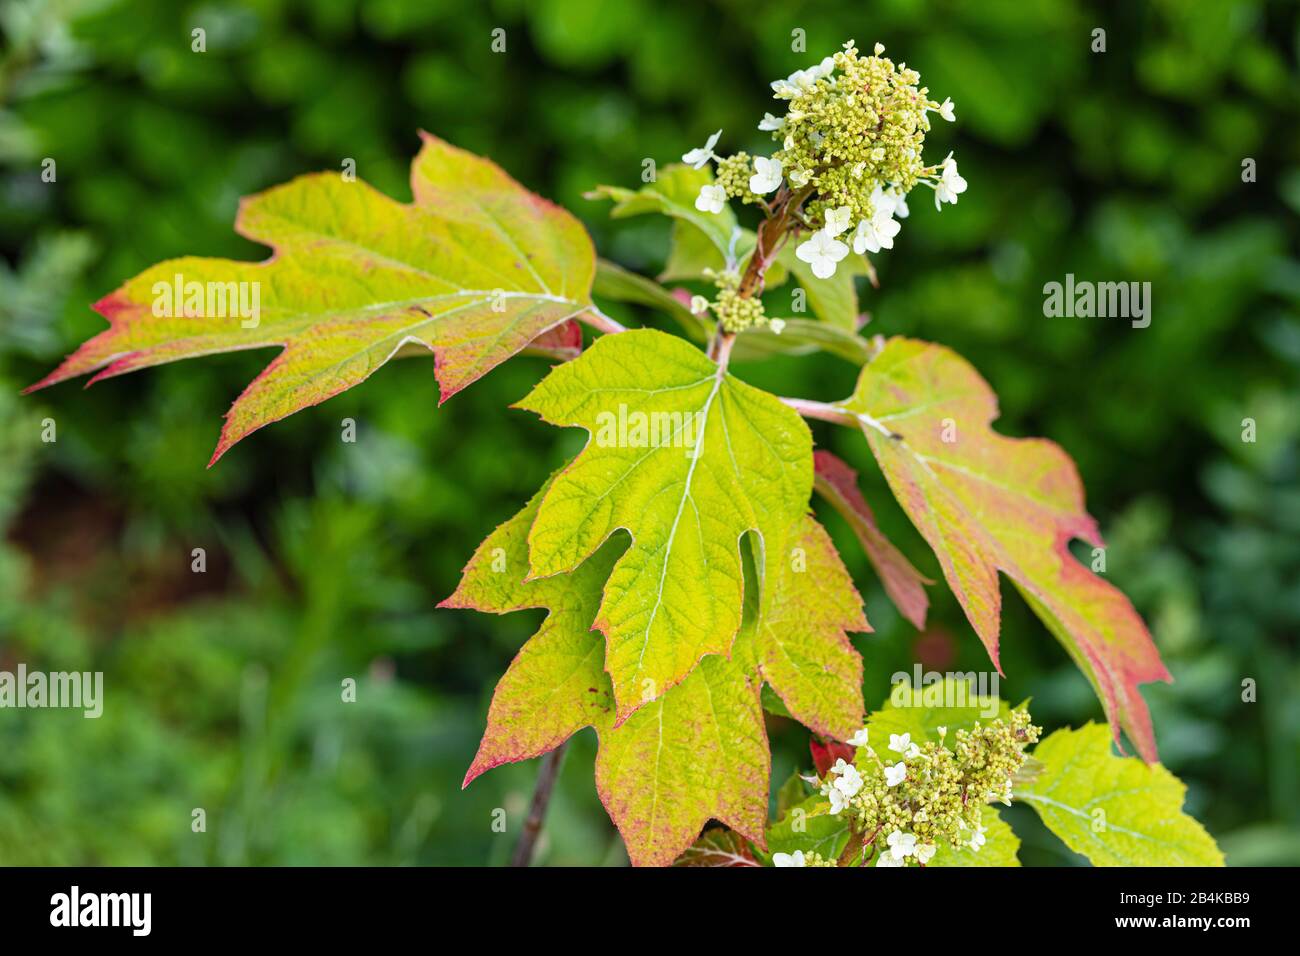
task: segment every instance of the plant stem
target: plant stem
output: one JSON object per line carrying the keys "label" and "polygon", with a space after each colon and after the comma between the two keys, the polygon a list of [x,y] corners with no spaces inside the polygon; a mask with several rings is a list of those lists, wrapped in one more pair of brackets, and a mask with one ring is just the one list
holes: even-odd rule
{"label": "plant stem", "polygon": [[854,855],[864,852],[866,848],[872,844],[880,832],[881,827],[877,826],[869,836],[865,833],[858,835],[856,840],[853,836],[836,862],[840,867],[849,866],[853,859]]}
{"label": "plant stem", "polygon": [[719,366],[721,370],[725,370],[729,362],[730,355],[735,338],[735,334],[723,330],[719,328],[715,337],[709,346],[708,355]]}
{"label": "plant stem", "polygon": [[607,315],[593,304],[588,309],[578,316],[579,320],[599,331],[609,334],[627,331],[626,327]]}
{"label": "plant stem", "polygon": [[511,861],[511,867],[526,867],[530,865],[536,843],[540,835],[546,812],[568,744],[567,740],[547,754],[543,761],[535,788],[528,816]]}
{"label": "plant stem", "polygon": [[812,186],[806,186],[793,194],[784,185],[772,204],[776,209],[759,226],[756,238],[756,244],[745,273],[740,282],[738,289],[739,295],[746,298],[763,294],[765,273],[791,231],[791,219],[799,216],[799,208],[812,190]]}
{"label": "plant stem", "polygon": [[781,397],[780,401],[793,409],[806,418],[821,420],[856,428],[863,426],[870,427],[895,440],[899,440],[903,437],[866,413],[852,412],[838,405],[797,398]]}
{"label": "plant stem", "polygon": [[805,399],[782,397],[780,401],[794,409],[803,417],[831,422],[851,427],[857,427],[858,421],[854,414],[834,405]]}

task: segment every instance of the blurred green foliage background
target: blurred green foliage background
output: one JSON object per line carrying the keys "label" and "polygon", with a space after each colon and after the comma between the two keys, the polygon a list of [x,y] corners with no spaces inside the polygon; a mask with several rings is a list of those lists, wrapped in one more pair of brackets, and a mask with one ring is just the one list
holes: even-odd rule
{"label": "blurred green foliage background", "polygon": [[[439,410],[430,359],[393,363],[361,388],[258,433],[206,471],[223,411],[272,353],[233,354],[22,398],[17,395],[104,323],[87,305],[151,263],[184,254],[263,258],[231,229],[238,197],[352,157],[361,177],[403,200],[418,127],[496,159],[522,182],[582,216],[605,256],[653,275],[664,263],[669,226],[646,218],[614,223],[581,193],[600,182],[637,187],[644,157],[666,164],[722,126],[726,149],[764,150],[768,83],[854,39],[865,49],[878,40],[957,106],[958,122],[931,133],[932,160],[955,149],[970,190],[940,216],[919,195],[894,251],[876,257],[882,287],[862,290],[872,332],[930,337],[967,355],[1001,394],[1003,432],[1052,436],[1076,458],[1109,544],[1107,572],[1146,616],[1177,683],[1147,687],[1164,761],[1189,784],[1188,804],[1237,864],[1300,863],[1300,315],[1300,99],[1297,4],[1248,0],[1088,4],[1067,0],[804,2],[797,0],[498,0],[458,4],[439,0],[5,0],[0,14],[0,528],[0,667],[106,672],[103,718],[58,711],[0,711],[0,864],[489,864],[508,859],[537,768],[501,767],[460,792],[494,683],[541,613],[497,618],[435,609],[479,539],[512,513],[581,440],[506,408],[545,372],[541,359],[516,359]],[[864,595],[876,633],[856,639],[867,661],[867,701],[884,699],[890,674],[920,660],[935,668],[987,668],[987,658],[942,584],[932,590],[932,628],[920,636],[894,613],[841,521],[824,514]],[[1047,728],[1101,717],[1086,681],[1008,587],[1002,695],[1025,699]],[[553,864],[626,862],[592,786],[593,734],[584,731],[569,752],[538,860]],[[1153,323],[1143,331],[1118,320],[1043,318],[1041,286],[1070,272],[1080,278],[1153,283]],[[740,367],[754,383],[826,401],[849,393],[855,369],[825,355]],[[938,566],[890,498],[860,438],[818,425],[816,438],[855,464],[885,527],[936,580]],[[773,718],[776,783],[807,761],[807,732]],[[1024,816],[1014,816],[1026,863],[1077,862]],[[358,703],[340,704],[342,678],[358,679]],[[359,422],[357,445],[339,442],[342,418]],[[495,807],[507,808],[511,832],[492,832]],[[190,572],[192,548],[207,550],[207,573]],[[208,832],[191,833],[191,809],[206,809]],[[507,53],[490,52],[493,28],[507,29]],[[192,28],[206,29],[207,52],[191,52]],[[1107,52],[1089,52],[1096,27],[1107,30]],[[806,30],[808,53],[791,52],[793,29]],[[660,324],[662,318],[608,307],[625,319]],[[1242,442],[1242,419],[1257,421],[1257,442]],[[1258,682],[1258,702],[1242,702],[1244,679]],[[1242,183],[1244,158],[1256,160],[1258,181]],[[57,182],[41,181],[44,158],[56,160]],[[43,420],[54,419],[57,442],[41,442]]]}

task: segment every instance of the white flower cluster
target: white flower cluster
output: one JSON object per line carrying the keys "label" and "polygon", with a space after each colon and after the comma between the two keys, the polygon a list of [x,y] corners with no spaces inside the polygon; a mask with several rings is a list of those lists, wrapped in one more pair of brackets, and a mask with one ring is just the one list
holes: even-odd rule
{"label": "white flower cluster", "polygon": [[[891,249],[908,213],[907,192],[918,181],[934,189],[936,207],[955,202],[968,186],[951,154],[938,166],[922,167],[918,156],[931,111],[948,121],[956,119],[952,101],[932,102],[916,86],[918,74],[881,57],[885,48],[877,43],[873,57],[860,57],[852,40],[840,52],[771,84],[775,98],[790,103],[784,117],[767,112],[758,127],[784,144],[773,157],[718,156],[714,150],[722,131],[712,134],[704,146],[685,153],[682,160],[698,170],[711,161],[719,162],[720,180],[702,186],[694,204],[699,211],[718,215],[731,197],[762,204],[770,217],[791,206],[799,229],[808,229],[812,234],[795,248],[797,257],[810,265],[815,277],[830,278],[851,250],[858,255]],[[778,193],[770,203],[764,197]]]}

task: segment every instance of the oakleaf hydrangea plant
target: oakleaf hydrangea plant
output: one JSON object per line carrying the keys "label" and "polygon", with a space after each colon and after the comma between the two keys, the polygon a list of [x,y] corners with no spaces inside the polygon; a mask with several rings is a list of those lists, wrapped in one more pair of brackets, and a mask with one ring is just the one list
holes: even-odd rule
{"label": "oakleaf hydrangea plant", "polygon": [[[329,173],[305,176],[244,201],[235,228],[275,252],[262,263],[188,257],[153,266],[95,304],[110,324],[33,388],[94,372],[94,381],[182,358],[271,346],[281,350],[227,412],[212,464],[253,431],[359,384],[392,358],[432,352],[442,402],[519,353],[543,354],[558,363],[517,405],[556,427],[584,429],[587,444],[477,549],[443,608],[499,613],[545,607],[548,616],[501,676],[465,785],[497,765],[545,755],[551,769],[570,736],[590,726],[599,738],[595,785],[635,864],[881,866],[1014,865],[1017,840],[995,807],[1023,800],[1071,847],[1098,863],[1221,863],[1212,839],[1182,811],[1183,786],[1158,764],[1154,732],[1138,685],[1169,678],[1146,628],[1123,593],[1079,564],[1068,548],[1074,538],[1102,546],[1072,461],[1052,442],[998,435],[996,395],[969,364],[941,344],[860,334],[856,277],[876,278],[867,256],[892,248],[918,185],[933,190],[936,207],[956,202],[967,187],[951,152],[937,164],[924,156],[932,115],[955,121],[952,99],[933,100],[915,70],[849,42],[838,52],[771,85],[778,107],[757,125],[777,146],[769,156],[717,155],[720,130],[636,190],[602,185],[588,197],[613,200],[613,216],[664,215],[674,223],[667,270],[658,282],[601,259],[575,217],[529,192],[494,164],[427,134],[411,168],[412,203],[397,202],[356,179]],[[1095,690],[1108,723],[1041,736],[1023,705],[892,700],[869,714],[863,699],[863,662],[848,634],[870,630],[859,591],[809,504],[815,493],[843,515],[903,618],[922,628],[929,582],[881,532],[850,466],[814,444],[807,419],[838,424],[859,433],[903,510],[933,550],[945,580],[999,670],[1000,575],[1008,577]],[[741,380],[732,361],[824,350],[861,368],[854,392],[835,403],[776,395]],[[786,781],[776,818],[768,819],[771,774],[765,708],[808,727],[815,773]],[[683,336],[617,322],[596,299],[642,306],[681,325]],[[769,315],[764,294],[793,281],[812,315]],[[1113,753],[1125,734],[1141,759]]]}

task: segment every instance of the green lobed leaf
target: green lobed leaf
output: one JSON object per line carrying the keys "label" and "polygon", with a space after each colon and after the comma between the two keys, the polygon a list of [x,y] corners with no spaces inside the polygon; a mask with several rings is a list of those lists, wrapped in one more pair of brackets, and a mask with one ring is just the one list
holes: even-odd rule
{"label": "green lobed leaf", "polygon": [[[617,530],[628,530],[634,541],[611,573],[595,625],[608,638],[606,668],[612,677],[619,720],[684,679],[705,654],[728,654],[742,619],[743,585],[740,539],[755,531],[770,554],[806,510],[812,483],[811,435],[799,415],[772,396],[739,381],[683,340],[650,329],[602,337],[581,358],[553,370],[520,404],[555,425],[584,427],[592,434],[584,451],[557,477],[545,495],[528,539],[531,575],[548,576],[573,570]],[[639,413],[654,429],[637,440],[631,424]]]}
{"label": "green lobed leaf", "polygon": [[[235,224],[239,234],[272,247],[275,253],[262,263],[187,257],[152,266],[95,305],[111,327],[88,341],[33,389],[96,371],[92,382],[149,366],[214,353],[278,346],[283,349],[235,402],[227,416],[212,462],[250,432],[359,384],[399,352],[414,346],[432,351],[442,401],[534,342],[548,352],[556,344],[546,336],[588,309],[596,255],[584,228],[570,214],[527,191],[493,163],[423,133],[424,143],[410,170],[414,203],[397,203],[361,181],[345,181],[338,172],[304,176],[243,201]],[[182,301],[166,301],[181,276]],[[190,299],[188,284],[213,296]]]}
{"label": "green lobed leaf", "polygon": [[710,654],[680,685],[638,710],[614,730],[603,732],[595,776],[601,799],[622,834],[634,864],[667,865],[678,856],[710,818],[726,823],[762,847],[768,800],[770,757],[756,680],[746,675],[735,662]]}
{"label": "green lobed leaf", "polygon": [[971,365],[945,347],[897,337],[862,371],[855,393],[841,405],[856,416],[897,500],[936,553],[946,579],[997,667],[1001,599],[998,573],[1005,573],[1091,681],[1111,723],[1117,741],[1122,727],[1145,759],[1155,761],[1156,749],[1149,713],[1137,687],[1141,683],[1170,679],[1146,628],[1125,595],[1083,567],[1068,550],[1073,537],[1103,546],[1095,521],[1084,510],[1083,491],[1074,464],[1058,446],[1046,440],[1006,438],[989,428],[997,413],[997,398]]}
{"label": "green lobed leaf", "polygon": [[1054,732],[1037,746],[1032,755],[1043,766],[1035,779],[1016,788],[1013,798],[1033,806],[1047,827],[1071,848],[1099,866],[1224,866],[1223,857],[1213,839],[1198,822],[1182,811],[1186,787],[1163,766],[1117,756],[1112,751],[1111,736],[1104,726],[1090,723],[1077,730],[1064,729]]}
{"label": "green lobed leaf", "polygon": [[438,607],[465,608],[500,614],[532,608],[546,608],[550,612],[537,632],[526,642],[498,684],[488,716],[488,730],[465,777],[464,786],[489,768],[541,755],[567,740],[576,730],[605,723],[612,702],[609,681],[603,670],[603,642],[590,629],[600,602],[601,590],[624,544],[613,540],[570,574],[527,581],[527,534],[549,481],[520,512],[497,528],[479,547],[466,566],[459,587]]}

